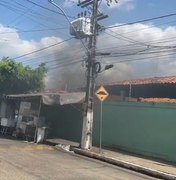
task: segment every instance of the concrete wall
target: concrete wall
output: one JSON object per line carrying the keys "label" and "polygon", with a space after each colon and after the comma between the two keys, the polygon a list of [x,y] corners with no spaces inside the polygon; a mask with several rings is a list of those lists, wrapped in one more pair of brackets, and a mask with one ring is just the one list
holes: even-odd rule
{"label": "concrete wall", "polygon": [[[105,101],[103,104],[103,117],[102,142],[103,146],[120,149],[126,151],[157,158],[162,159],[168,161],[176,162],[176,104],[160,104],[152,103],[130,102],[111,102]],[[95,105],[94,122],[94,132],[93,134],[94,144],[99,144],[99,131],[100,109],[100,105],[98,101]]]}

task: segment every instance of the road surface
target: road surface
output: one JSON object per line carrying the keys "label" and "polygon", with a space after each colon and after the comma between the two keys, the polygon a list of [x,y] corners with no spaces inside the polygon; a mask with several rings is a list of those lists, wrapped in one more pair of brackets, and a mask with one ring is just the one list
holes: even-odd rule
{"label": "road surface", "polygon": [[53,147],[45,145],[38,145],[14,140],[4,139],[0,138],[0,180],[7,180],[11,179],[16,180],[37,180],[41,179],[46,180],[77,180],[81,179],[86,180],[157,180],[151,177],[140,174],[111,165],[105,163],[69,153],[62,152],[57,150]]}

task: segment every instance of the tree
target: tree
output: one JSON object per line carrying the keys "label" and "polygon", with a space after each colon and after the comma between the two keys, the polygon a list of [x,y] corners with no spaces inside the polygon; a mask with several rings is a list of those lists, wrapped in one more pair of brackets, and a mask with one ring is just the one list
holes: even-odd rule
{"label": "tree", "polygon": [[44,89],[44,78],[46,74],[47,70],[44,63],[40,64],[37,68],[34,69],[28,66],[24,66],[22,65],[24,64],[15,62],[14,60],[7,57],[8,58],[2,58],[0,61],[0,94],[10,94],[25,93],[37,91],[38,92]]}

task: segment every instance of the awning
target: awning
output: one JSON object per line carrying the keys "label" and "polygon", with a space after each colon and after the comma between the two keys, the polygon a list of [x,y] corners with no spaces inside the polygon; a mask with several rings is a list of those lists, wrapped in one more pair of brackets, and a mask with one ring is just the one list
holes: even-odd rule
{"label": "awning", "polygon": [[43,104],[48,105],[63,105],[68,104],[83,103],[85,98],[85,92],[74,92],[72,93],[45,93],[29,94],[25,94],[7,95],[3,95],[3,99],[13,100],[24,101],[30,100],[30,101],[35,99],[39,99],[41,98]]}

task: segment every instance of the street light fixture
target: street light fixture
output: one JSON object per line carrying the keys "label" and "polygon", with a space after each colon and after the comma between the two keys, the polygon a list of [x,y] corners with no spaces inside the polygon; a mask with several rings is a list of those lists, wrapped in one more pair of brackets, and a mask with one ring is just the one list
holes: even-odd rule
{"label": "street light fixture", "polygon": [[114,67],[114,65],[112,64],[108,65],[106,65],[104,69],[104,70],[108,70]]}

